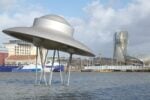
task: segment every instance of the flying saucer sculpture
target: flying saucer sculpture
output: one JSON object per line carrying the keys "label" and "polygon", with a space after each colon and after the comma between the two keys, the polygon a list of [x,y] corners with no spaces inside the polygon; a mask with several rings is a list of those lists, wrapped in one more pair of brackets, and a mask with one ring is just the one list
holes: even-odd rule
{"label": "flying saucer sculpture", "polygon": [[39,18],[35,18],[34,22],[32,27],[16,27],[3,30],[3,32],[11,36],[27,41],[33,43],[37,40],[35,39],[39,40],[38,43],[39,41],[38,45],[43,47],[47,49],[56,49],[67,52],[75,54],[77,54],[85,56],[94,56],[94,55],[91,51],[91,50],[81,43],[73,38],[73,34],[74,30],[68,22],[63,18],[59,16],[55,15],[47,15]]}
{"label": "flying saucer sculpture", "polygon": [[[94,56],[90,49],[83,44],[73,38],[73,34],[74,30],[70,24],[63,18],[59,16],[55,15],[47,15],[39,18],[35,18],[34,22],[32,27],[18,27],[10,28],[3,30],[3,32],[11,36],[22,40],[27,41],[32,43],[39,48],[40,52],[42,66],[44,67],[45,61],[45,59],[44,59],[47,55],[47,54],[44,56],[43,57],[42,48],[44,48],[48,50],[57,50],[67,52],[71,54],[70,56],[70,60],[69,60],[71,63],[72,54],[76,54],[86,56]],[[68,65],[68,70],[69,68],[69,63]],[[54,54],[53,56],[55,56],[55,51]],[[42,74],[41,74],[41,75],[45,76]],[[49,76],[52,77],[52,76],[53,75]],[[69,75],[68,77],[70,77]]]}

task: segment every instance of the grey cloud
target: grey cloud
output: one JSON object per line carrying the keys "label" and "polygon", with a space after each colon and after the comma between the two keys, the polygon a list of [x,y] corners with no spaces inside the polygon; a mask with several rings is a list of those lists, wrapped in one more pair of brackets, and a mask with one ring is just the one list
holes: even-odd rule
{"label": "grey cloud", "polygon": [[[134,54],[143,54],[143,52],[149,54],[150,48],[150,33],[149,35],[150,29],[149,30],[150,22],[150,5],[149,0],[134,0],[136,1],[130,3],[126,6],[122,8],[119,9],[113,8],[109,6],[106,7],[97,0],[98,1],[93,1],[92,3],[87,5],[83,8],[83,12],[84,12],[86,17],[82,18],[69,18],[70,23],[74,26],[75,30],[75,35],[74,33],[75,38],[89,46],[93,51],[97,54],[101,53],[101,55],[106,56],[112,56],[113,50],[113,35],[115,31],[120,30],[125,30],[129,32],[129,43],[128,50],[131,55]],[[1,24],[0,29],[1,30],[5,28],[17,26],[31,26],[34,18],[43,15],[47,13],[43,7],[39,5],[30,5],[26,7],[21,8],[21,5],[19,5],[17,11],[12,13],[13,12],[2,12],[0,15],[0,20]],[[0,2],[1,9],[5,9],[9,8],[9,5],[12,4],[16,5],[16,1],[17,1],[18,4],[18,0],[2,0]],[[0,33],[1,37],[1,42],[8,40],[11,37],[7,37],[2,33]],[[1,6],[2,5],[6,4],[6,8]]]}
{"label": "grey cloud", "polygon": [[[107,56],[112,56],[113,44],[113,35],[116,30],[125,30],[129,32],[129,38],[128,53],[132,55],[132,54],[136,54],[149,53],[150,49],[150,33],[149,35],[150,30],[149,25],[150,27],[150,5],[149,0],[137,0],[133,2],[132,2],[124,8],[116,9],[109,7],[105,7],[98,1],[94,1],[90,4],[87,5],[84,9],[84,11],[87,16],[87,17],[82,19],[74,18],[74,20],[70,20],[72,24],[75,28],[76,29],[76,33],[75,37],[80,40],[84,43],[86,44],[94,50],[96,54],[103,53],[102,55]],[[140,49],[138,50],[135,49]]]}
{"label": "grey cloud", "polygon": [[8,36],[3,33],[2,32],[3,29],[12,27],[25,26],[32,26],[34,18],[37,17],[39,17],[47,13],[47,10],[43,10],[45,9],[38,6],[39,5],[34,5],[34,8],[31,4],[31,7],[30,5],[26,8],[22,8],[20,4],[20,6],[18,10],[16,8],[16,12],[12,12],[14,13],[10,12],[12,11],[6,12],[5,11],[0,14],[0,20],[1,24],[0,29],[1,33],[0,31],[0,37],[1,35],[0,40],[1,40],[0,43],[6,42],[11,39],[13,39],[13,38]]}
{"label": "grey cloud", "polygon": [[15,6],[18,4],[16,3],[22,0],[0,0],[0,11],[6,11],[10,10]]}

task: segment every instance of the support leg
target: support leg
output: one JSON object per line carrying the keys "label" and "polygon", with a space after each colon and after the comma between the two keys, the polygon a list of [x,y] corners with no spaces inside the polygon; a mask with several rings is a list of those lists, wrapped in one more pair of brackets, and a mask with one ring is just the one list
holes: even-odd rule
{"label": "support leg", "polygon": [[[42,60],[44,60],[43,63],[43,68],[45,69],[46,66],[45,65],[48,53],[48,50],[46,50],[45,58]],[[43,71],[45,84],[47,87],[47,82],[45,70]]]}
{"label": "support leg", "polygon": [[37,67],[38,55],[38,47],[36,47],[36,75],[35,80],[35,84],[37,84]]}
{"label": "support leg", "polygon": [[52,69],[54,65],[55,56],[56,50],[54,50],[52,63],[50,74],[49,83],[49,85],[51,85],[53,73],[53,70]]}
{"label": "support leg", "polygon": [[59,54],[59,50],[57,50],[58,58],[59,65],[60,69],[60,74],[61,82],[63,85],[63,79],[61,69],[60,58]]}
{"label": "support leg", "polygon": [[[48,51],[47,49],[45,54],[42,52],[44,52],[43,49],[45,49],[41,47],[39,48],[41,60],[42,69],[40,77],[40,80],[39,85],[41,82],[43,78],[46,86],[47,84],[46,77],[44,67],[45,69],[45,64],[48,52]],[[44,55],[43,56],[43,54],[44,54]],[[43,60],[43,58],[44,58],[44,59]]]}
{"label": "support leg", "polygon": [[70,78],[70,66],[72,59],[72,54],[70,54],[69,61],[67,65],[67,71],[68,77],[67,82],[67,86],[69,86]]}

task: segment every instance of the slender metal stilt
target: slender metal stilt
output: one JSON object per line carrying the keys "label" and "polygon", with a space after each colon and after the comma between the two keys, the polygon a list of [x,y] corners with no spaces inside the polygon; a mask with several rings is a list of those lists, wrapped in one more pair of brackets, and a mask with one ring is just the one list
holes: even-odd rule
{"label": "slender metal stilt", "polygon": [[[39,85],[41,82],[43,78],[46,86],[47,84],[45,72],[44,68],[45,70],[45,65],[46,59],[48,52],[48,50],[47,50],[45,55],[44,56],[46,57],[43,57],[43,48],[41,47],[39,48],[41,60],[42,69],[40,77],[40,80]],[[43,58],[44,58],[44,59],[43,60]]]}
{"label": "slender metal stilt", "polygon": [[67,80],[67,81],[66,85],[69,86],[70,78],[70,66],[72,59],[72,54],[70,54],[69,60],[67,64],[67,69],[66,74],[68,75]]}
{"label": "slender metal stilt", "polygon": [[44,60],[44,65],[45,65],[47,60],[48,50],[46,50],[46,52]]}
{"label": "slender metal stilt", "polygon": [[52,69],[54,65],[55,57],[56,50],[54,50],[52,63],[50,74],[49,83],[50,86],[52,82],[53,70]]}
{"label": "slender metal stilt", "polygon": [[39,86],[42,80],[43,74],[43,69],[44,71],[42,64],[42,60],[43,58],[41,53],[42,53],[41,47],[40,49],[39,47],[40,57],[42,69],[40,76]]}
{"label": "slender metal stilt", "polygon": [[37,67],[38,55],[38,47],[36,47],[36,73],[35,84],[37,84]]}
{"label": "slender metal stilt", "polygon": [[61,69],[60,58],[59,54],[59,50],[57,50],[58,58],[59,65],[60,69],[60,74],[61,82],[63,85],[63,79]]}
{"label": "slender metal stilt", "polygon": [[48,50],[46,50],[46,52],[43,65],[44,67],[44,79],[47,86],[47,81],[46,78],[47,80],[45,73],[45,67],[47,66],[45,66],[47,58],[48,52]]}

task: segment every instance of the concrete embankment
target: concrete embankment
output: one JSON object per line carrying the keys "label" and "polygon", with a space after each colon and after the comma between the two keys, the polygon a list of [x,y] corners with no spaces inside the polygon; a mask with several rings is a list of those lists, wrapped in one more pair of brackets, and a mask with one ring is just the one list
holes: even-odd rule
{"label": "concrete embankment", "polygon": [[87,67],[82,66],[81,68],[75,66],[71,66],[70,71],[75,72],[81,72],[79,71],[84,72],[150,72],[150,66],[145,66],[147,67],[143,66],[145,67],[141,66],[131,66],[133,65],[129,66],[124,65],[122,66],[113,66],[115,65],[111,66],[103,65],[105,66],[85,66]]}
{"label": "concrete embankment", "polygon": [[126,65],[122,66],[116,66],[112,65],[114,66],[110,66],[104,65],[106,66],[92,66],[84,67],[84,69],[82,70],[86,71],[90,70],[92,73],[92,71],[97,72],[150,72],[150,67],[149,66],[145,67],[146,66],[142,67],[144,66],[131,66],[133,65],[129,66]]}

